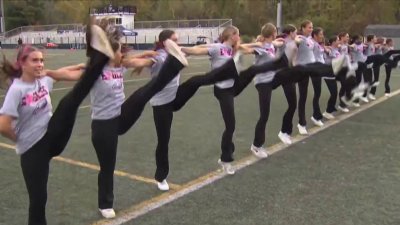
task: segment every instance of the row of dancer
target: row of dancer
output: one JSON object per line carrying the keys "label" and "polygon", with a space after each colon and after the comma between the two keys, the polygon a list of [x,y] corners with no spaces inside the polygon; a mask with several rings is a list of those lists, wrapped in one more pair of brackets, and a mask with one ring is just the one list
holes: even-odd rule
{"label": "row of dancer", "polygon": [[[133,56],[122,56],[120,40],[116,30],[106,23],[100,23],[101,27],[97,25],[90,25],[87,30],[87,55],[89,59],[88,63],[63,67],[56,70],[49,70],[44,68],[44,60],[42,52],[38,49],[29,45],[21,46],[18,50],[16,62],[12,63],[4,57],[1,67],[0,74],[2,86],[8,88],[6,96],[0,111],[0,133],[5,137],[16,143],[16,151],[20,158],[22,172],[29,197],[29,208],[28,225],[47,224],[46,220],[45,211],[47,200],[47,186],[49,171],[49,164],[52,158],[61,154],[64,150],[70,138],[79,106],[85,97],[90,94],[92,106],[92,139],[99,161],[101,169],[99,173],[99,209],[102,215],[107,218],[115,217],[115,213],[112,208],[113,200],[113,174],[118,136],[127,132],[139,118],[147,102],[151,101],[154,106],[159,104],[163,105],[164,97],[157,94],[168,87],[171,83],[175,83],[181,69],[188,65],[187,60],[174,41],[173,32],[165,31],[161,33],[156,54],[149,52]],[[193,77],[179,86],[174,98],[174,110],[179,110],[201,85],[207,85],[238,76],[234,60],[230,60],[204,75]],[[140,68],[147,67],[152,67],[154,77],[145,85],[134,92],[125,100],[123,91],[123,72],[130,67]],[[62,80],[77,81],[72,90],[63,97],[53,113],[50,95],[54,82]],[[268,69],[277,67],[277,62],[250,68],[247,73],[258,73]],[[106,147],[101,146],[102,140]]]}
{"label": "row of dancer", "polygon": [[[31,46],[20,47],[15,64],[4,59],[2,70],[3,83],[9,86],[0,114],[0,134],[17,143],[17,152],[21,158],[21,166],[29,197],[29,224],[46,224],[45,209],[47,198],[47,182],[49,171],[49,163],[52,158],[62,153],[70,137],[78,108],[84,98],[90,93],[92,112],[92,140],[100,166],[98,181],[98,206],[102,215],[107,218],[115,217],[113,206],[114,199],[113,186],[113,172],[115,168],[118,137],[128,131],[139,118],[148,101],[152,105],[158,140],[156,152],[156,166],[155,179],[160,190],[170,189],[166,180],[169,172],[168,147],[173,113],[183,107],[201,86],[215,84],[214,93],[220,104],[225,127],[221,142],[222,153],[218,161],[226,173],[235,174],[232,165],[234,149],[233,134],[235,127],[234,100],[254,78],[260,99],[260,117],[255,130],[255,137],[251,149],[254,154],[263,158],[268,155],[262,146],[265,141],[265,125],[268,119],[271,91],[282,85],[289,104],[288,111],[283,118],[282,133],[291,134],[291,118],[294,114],[296,99],[294,84],[303,82],[310,77],[328,77],[341,83],[344,91],[343,98],[347,102],[354,98],[357,89],[354,69],[346,56],[334,58],[329,64],[311,63],[304,65],[296,65],[296,47],[302,40],[294,26],[288,26],[285,30],[286,38],[276,38],[277,32],[275,26],[271,24],[264,25],[261,30],[261,42],[249,44],[240,44],[239,30],[233,26],[225,29],[222,34],[222,42],[214,45],[180,49],[176,44],[177,34],[170,30],[165,30],[160,33],[155,51],[147,51],[141,54],[134,55],[122,53],[119,38],[112,26],[102,22],[101,27],[93,25],[88,30],[87,37],[89,62],[85,66],[81,64],[61,68],[57,70],[44,70],[43,53]],[[206,74],[193,77],[180,85],[179,71],[188,64],[182,52],[194,55],[210,55],[212,70]],[[144,67],[150,67],[152,78],[148,83],[134,92],[125,100],[123,89],[123,74],[130,66],[140,71]],[[55,80],[78,80],[77,85],[61,100],[53,114],[49,93]],[[255,54],[257,59],[256,64],[246,69],[242,69],[239,60],[240,53]],[[276,54],[274,46],[281,50],[281,54]]]}

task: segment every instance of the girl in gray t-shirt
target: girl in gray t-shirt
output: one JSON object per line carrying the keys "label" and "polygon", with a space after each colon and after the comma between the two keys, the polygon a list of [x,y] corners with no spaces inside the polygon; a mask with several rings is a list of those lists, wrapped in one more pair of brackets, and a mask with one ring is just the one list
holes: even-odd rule
{"label": "girl in gray t-shirt", "polygon": [[[397,67],[397,65],[400,60],[400,53],[399,55],[391,56],[392,61],[395,63],[391,64],[386,63],[385,66],[385,71],[386,75],[385,82],[385,96],[390,96],[391,91],[389,83],[390,83],[391,72],[393,68]],[[386,44],[382,46],[382,54],[386,54],[388,52],[395,49],[394,48],[393,40],[389,38],[390,39],[386,39],[385,43]]]}
{"label": "girl in gray t-shirt", "polygon": [[[380,69],[383,64],[375,63],[374,63],[372,67],[373,71],[373,78],[372,87],[369,94],[366,96],[371,100],[376,100],[375,93],[376,95],[377,86],[379,85]],[[384,40],[382,37],[376,38],[375,35],[373,39],[372,37],[371,43],[375,48],[375,54],[378,55],[382,55],[383,53],[382,49],[384,41]]]}
{"label": "girl in gray t-shirt", "polygon": [[[121,112],[125,117],[130,116],[120,107],[124,104],[124,109],[137,110],[132,116],[139,114],[140,116],[141,110],[149,99],[142,98],[134,92],[129,104],[125,104],[124,83],[124,74],[128,68],[146,66],[150,66],[154,63],[152,59],[145,57],[150,57],[156,54],[154,51],[146,51],[140,54],[123,56],[121,50],[121,44],[117,41],[113,41],[111,46],[116,57],[104,67],[90,92],[90,99],[92,112],[91,116],[92,120],[91,129],[92,127],[92,135],[91,139],[99,162],[100,168],[98,179],[98,207],[102,215],[106,218],[111,218],[115,216],[113,208],[114,197],[113,188],[113,178],[115,166],[118,141],[118,137],[121,125],[126,124],[125,120],[121,118]],[[169,79],[173,79],[174,73],[169,73],[171,74]],[[150,86],[147,91],[152,91]]]}
{"label": "girl in gray t-shirt", "polygon": [[125,100],[125,96],[123,90],[123,76],[127,68],[131,68],[140,69],[144,67],[153,67],[156,63],[155,58],[161,54],[151,51],[146,51],[141,54],[132,55],[130,54],[122,55],[119,39],[112,41],[112,48],[115,54],[115,58],[101,71],[100,76],[97,80],[91,92],[92,118],[92,142],[96,152],[100,166],[100,170],[98,180],[98,206],[101,213],[105,218],[111,218],[115,217],[115,212],[113,208],[114,197],[113,188],[113,178],[115,166],[118,141],[118,136],[127,132],[135,123],[142,113],[146,104],[159,92],[171,83],[177,76],[182,68],[187,65],[187,61],[183,54],[175,43],[169,39],[163,41],[166,50],[163,55],[165,63],[157,69],[162,76],[155,77],[146,84],[134,92]]}
{"label": "girl in gray t-shirt", "polygon": [[[301,41],[302,42],[298,43],[298,47],[296,65],[303,65],[315,62],[315,58],[313,52],[314,46],[314,42],[312,41],[311,34],[313,30],[313,24],[310,20],[306,20],[301,23],[300,32]],[[299,94],[298,105],[298,111],[299,121],[297,126],[300,134],[304,135],[308,134],[306,127],[306,123],[305,106],[307,98],[308,86],[309,80],[308,78],[298,83]]]}
{"label": "girl in gray t-shirt", "polygon": [[[93,48],[88,53],[90,60],[82,75],[83,65],[65,67],[58,70],[44,70],[43,56],[42,52],[31,46],[21,46],[18,52],[16,62],[13,66],[7,61],[3,61],[1,73],[4,77],[8,78],[11,83],[0,111],[0,133],[16,143],[16,150],[20,157],[22,171],[29,196],[29,224],[46,224],[45,210],[47,198],[47,184],[49,172],[49,163],[52,158],[62,153],[71,135],[78,107],[87,95],[95,82],[103,67],[113,55],[104,32],[98,26],[91,26],[87,36],[87,43]],[[50,96],[51,91],[55,80],[78,80],[72,90],[64,96],[53,113]],[[96,44],[103,43],[103,45]]]}
{"label": "girl in gray t-shirt", "polygon": [[338,34],[339,42],[339,50],[341,55],[348,55],[349,53],[348,42],[349,44],[349,34],[345,32],[342,32]]}
{"label": "girl in gray t-shirt", "polygon": [[[311,118],[311,121],[317,126],[323,126],[323,124],[322,120],[323,116],[320,108],[319,101],[321,95],[322,83],[322,79],[319,77],[311,77],[312,85],[314,90],[313,105],[313,114]],[[315,28],[314,28],[311,35],[311,39],[313,42],[313,49],[312,49],[315,61],[315,62],[323,64],[325,63],[324,55],[325,49],[324,45],[320,44],[324,42],[324,32],[322,28],[318,27],[317,27]]]}
{"label": "girl in gray t-shirt", "polygon": [[[255,86],[258,92],[259,100],[260,116],[255,128],[255,134],[254,139],[250,147],[251,152],[256,156],[260,158],[265,158],[269,155],[266,150],[263,146],[265,142],[266,125],[268,120],[270,108],[271,97],[273,88],[272,87],[272,82],[275,76],[276,71],[267,71],[269,72],[260,73],[255,76],[254,81]],[[275,41],[277,34],[277,30],[275,26],[271,23],[266,23],[261,29],[261,33],[258,39],[258,43],[243,45],[250,48],[255,56],[255,65],[259,65],[276,60],[276,47],[282,47],[284,43],[284,39],[280,38],[279,42]]]}

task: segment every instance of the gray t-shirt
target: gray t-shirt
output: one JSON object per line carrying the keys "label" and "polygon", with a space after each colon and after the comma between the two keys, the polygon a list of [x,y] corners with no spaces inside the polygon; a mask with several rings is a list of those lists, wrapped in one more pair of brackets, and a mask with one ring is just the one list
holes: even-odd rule
{"label": "gray t-shirt", "polygon": [[48,123],[52,115],[52,108],[51,99],[49,94],[53,87],[54,80],[49,77],[45,76],[35,80],[33,83],[27,83],[18,78],[13,81],[7,93],[2,107],[0,110],[0,114],[10,116],[15,118],[13,125],[15,133],[17,137],[16,144],[16,150],[17,154],[23,154],[44,136],[47,130]]}
{"label": "gray t-shirt", "polygon": [[378,54],[382,55],[383,53],[383,51],[382,46],[378,46],[380,47],[376,47],[375,52],[377,54]]}
{"label": "gray t-shirt", "polygon": [[[175,78],[166,85],[161,91],[156,94],[151,98],[150,103],[152,106],[156,106],[163,105],[169,103],[175,99],[177,91],[179,86],[180,78],[180,74],[178,74]],[[154,63],[151,69],[151,75],[153,79],[159,75],[161,76],[163,75],[159,73],[168,55],[168,53],[163,49],[159,49],[158,51],[157,49],[158,55],[153,58]]]}
{"label": "gray t-shirt", "polygon": [[[389,51],[394,49],[394,47],[389,47],[385,46],[383,47],[382,48],[382,54],[384,54],[388,52]],[[393,56],[392,54],[391,58]]]}
{"label": "gray t-shirt", "polygon": [[350,54],[351,54],[352,62],[365,62],[367,57],[363,54],[364,49],[364,45],[362,44],[357,45],[357,44],[351,49]]}
{"label": "gray t-shirt", "polygon": [[349,55],[348,46],[348,44],[342,44],[340,47],[340,51],[339,51],[341,55]]}
{"label": "gray t-shirt", "polygon": [[[221,66],[233,57],[233,50],[232,46],[230,46],[220,43],[216,43],[214,44],[208,48],[208,52],[210,56],[211,66],[212,70]],[[216,83],[215,85],[219,88],[223,89],[230,88],[234,85],[234,79],[229,79],[227,80],[221,81]]]}
{"label": "gray t-shirt", "polygon": [[91,118],[95,120],[105,120],[114,118],[120,115],[121,111],[121,106],[124,101],[125,97],[124,91],[123,76],[127,69],[123,67],[113,67],[105,66],[100,77],[98,78],[90,92],[90,96],[92,112]]}
{"label": "gray t-shirt", "polygon": [[306,64],[315,62],[315,59],[313,51],[314,47],[314,42],[311,37],[307,37],[300,35],[301,40],[298,46],[298,49],[296,61],[296,65],[304,65]]}
{"label": "gray t-shirt", "polygon": [[289,63],[288,61],[290,67],[294,65],[296,60],[297,52],[298,48],[295,41],[289,38],[285,38],[285,42],[283,46],[279,48],[278,49],[278,55],[282,54],[283,51],[284,53],[288,59]]}
{"label": "gray t-shirt", "polygon": [[339,49],[338,48],[334,48],[332,47],[330,52],[325,54],[325,60],[326,64],[331,64],[333,59],[338,58],[341,54]]}
{"label": "gray t-shirt", "polygon": [[325,63],[324,56],[324,54],[325,50],[323,46],[322,46],[317,42],[313,39],[312,39],[314,43],[313,53],[315,58],[316,62]]}
{"label": "gray t-shirt", "polygon": [[366,56],[370,56],[376,54],[375,47],[375,45],[370,43],[366,46],[368,47],[365,49],[365,54]]}
{"label": "gray t-shirt", "polygon": [[[275,54],[275,48],[273,44],[271,43],[267,43],[262,46],[263,47],[258,47],[254,48],[255,52],[255,64],[258,65],[274,60],[276,55]],[[269,72],[257,74],[254,79],[254,83],[257,84],[262,83],[266,83],[271,82],[275,75],[275,71],[269,71]]]}

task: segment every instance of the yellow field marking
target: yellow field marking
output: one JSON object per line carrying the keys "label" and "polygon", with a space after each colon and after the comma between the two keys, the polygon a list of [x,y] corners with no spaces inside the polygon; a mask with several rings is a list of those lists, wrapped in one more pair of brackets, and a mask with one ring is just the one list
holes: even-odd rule
{"label": "yellow field marking", "polygon": [[[235,177],[221,172],[221,170],[216,170],[189,182],[183,185],[179,188],[165,193],[142,202],[117,213],[117,217],[109,220],[103,219],[92,223],[92,225],[119,225],[125,223],[145,214],[166,204],[174,201],[186,195],[225,177],[229,176],[233,178]],[[307,136],[297,135],[292,138],[293,144],[298,143],[344,120],[376,105],[390,98],[384,96],[370,103],[354,109],[350,112],[339,115],[334,119],[326,122],[323,127],[316,127],[310,128]],[[250,155],[235,162],[234,166],[237,171],[255,163],[261,160],[253,155]],[[272,146],[268,147],[268,153],[271,155],[283,150],[289,146],[282,143],[279,143]],[[391,97],[400,94],[400,89],[391,93]]]}
{"label": "yellow field marking", "polygon": [[[96,165],[84,162],[63,157],[58,156],[53,158],[55,160],[80,167],[98,171],[100,170],[100,167]],[[125,177],[129,179],[146,183],[153,184],[157,184],[157,183],[154,179],[128,173],[123,171],[117,170],[115,170],[114,173],[116,176]],[[15,146],[0,142],[0,147],[3,147],[11,150],[15,150]],[[179,189],[180,185],[175,184],[168,182],[171,189]]]}

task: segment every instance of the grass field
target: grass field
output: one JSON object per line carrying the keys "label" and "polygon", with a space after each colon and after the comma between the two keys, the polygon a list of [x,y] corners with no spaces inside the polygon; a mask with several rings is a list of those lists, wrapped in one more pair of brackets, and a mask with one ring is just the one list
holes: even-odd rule
{"label": "grass field", "polygon": [[[170,173],[168,180],[172,187],[171,191],[162,193],[157,189],[153,179],[155,168],[154,152],[157,143],[151,107],[147,107],[138,123],[126,135],[120,136],[115,181],[115,200],[116,220],[103,221],[97,209],[97,159],[91,142],[90,119],[90,108],[87,100],[81,105],[71,140],[61,157],[52,161],[48,187],[49,193],[47,208],[48,224],[122,224],[162,224],[299,224],[303,225],[348,224],[400,224],[400,165],[399,141],[397,137],[400,119],[397,113],[400,97],[394,96],[388,99],[380,99],[379,103],[361,112],[350,118],[338,116],[337,124],[320,132],[314,128],[315,134],[287,148],[280,144],[277,136],[287,104],[281,88],[274,91],[267,131],[267,147],[283,149],[265,160],[259,161],[252,157],[249,148],[253,139],[255,125],[259,115],[257,93],[252,83],[236,100],[235,157],[239,165],[244,167],[248,161],[253,165],[244,168],[231,177],[221,176],[217,163],[220,153],[220,138],[224,127],[218,104],[211,87],[201,88],[186,106],[174,115],[170,145]],[[0,196],[1,224],[8,225],[26,224],[27,216],[28,198],[19,163],[19,158],[15,153],[11,142],[1,137],[0,142],[0,186],[3,190]],[[85,61],[84,51],[48,50],[46,54],[46,66],[54,68]],[[190,67],[183,71],[182,80],[209,69],[208,59],[203,57],[190,59]],[[125,75],[125,91],[127,96],[150,79],[147,70],[141,77]],[[52,97],[54,107],[74,83],[59,82],[55,85]],[[400,87],[400,78],[398,70],[394,70],[391,83],[393,91]],[[320,102],[321,110],[325,109],[328,96],[327,89],[323,83],[323,91]],[[307,111],[307,118],[311,117],[312,88],[310,83]],[[382,83],[378,89],[377,96],[383,96]],[[5,51],[8,56],[14,55],[13,51]],[[297,125],[297,114],[293,122]],[[1,99],[5,99],[3,90]],[[313,127],[309,120],[308,127]],[[147,212],[153,207],[157,209]],[[381,76],[385,77],[383,70]]]}

